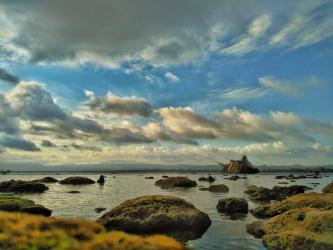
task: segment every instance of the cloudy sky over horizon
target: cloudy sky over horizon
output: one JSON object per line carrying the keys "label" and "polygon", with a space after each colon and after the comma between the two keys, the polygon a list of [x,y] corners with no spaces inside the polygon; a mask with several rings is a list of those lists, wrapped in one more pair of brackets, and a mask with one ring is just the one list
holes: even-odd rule
{"label": "cloudy sky over horizon", "polygon": [[294,164],[313,165],[333,164],[333,152],[333,2],[329,0],[275,1],[172,0],[168,1],[157,0],[80,0],[76,1],[0,0],[0,164],[34,163],[49,165],[122,163],[191,164],[210,165],[246,154],[254,164],[290,165]]}

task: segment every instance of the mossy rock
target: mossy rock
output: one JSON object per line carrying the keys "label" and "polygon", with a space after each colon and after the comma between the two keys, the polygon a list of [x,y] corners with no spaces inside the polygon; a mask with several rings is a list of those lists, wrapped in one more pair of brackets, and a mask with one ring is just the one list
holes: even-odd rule
{"label": "mossy rock", "polygon": [[0,212],[0,249],[13,250],[42,250],[46,249],[67,250],[124,250],[185,250],[186,248],[175,240],[165,236],[159,235],[144,237],[136,236],[117,231],[111,232],[106,232],[102,226],[96,223],[82,220],[69,220],[41,217],[43,216],[30,215],[19,213],[14,213]]}
{"label": "mossy rock", "polygon": [[0,195],[0,210],[2,211],[15,212],[23,212],[33,214],[37,214],[46,216],[50,216],[52,212],[50,209],[48,209],[41,205],[37,204],[35,204],[35,202],[31,200],[22,198],[17,196],[9,195]]}
{"label": "mossy rock", "polygon": [[228,213],[248,213],[248,202],[243,198],[226,198],[218,200],[217,209],[219,212]]}
{"label": "mossy rock", "polygon": [[86,177],[74,176],[76,177],[69,177],[65,179],[60,181],[59,183],[61,184],[74,185],[84,185],[95,184],[95,181],[92,180]]}
{"label": "mossy rock", "polygon": [[208,228],[211,224],[211,221],[207,214],[202,212],[189,203],[182,199],[172,196],[154,195],[152,196],[144,196],[129,200],[124,202],[101,217],[97,221],[103,225],[109,230],[120,230],[128,232],[141,234],[154,233],[161,233],[171,235],[183,240],[195,239],[201,236]]}
{"label": "mossy rock", "polygon": [[263,218],[272,217],[280,214],[292,209],[299,208],[309,207],[327,209],[333,209],[333,193],[305,193],[301,194],[298,194],[290,197],[282,201],[278,202],[274,202],[268,205],[262,205],[250,211],[253,215],[259,218]]}
{"label": "mossy rock", "polygon": [[0,183],[0,192],[4,192],[23,193],[42,193],[49,189],[46,185],[34,181],[30,181],[12,180],[10,181],[5,181]]}
{"label": "mossy rock", "polygon": [[212,185],[208,187],[208,191],[210,192],[217,193],[224,193],[229,192],[229,188],[225,185],[223,184],[219,184],[217,185]]}
{"label": "mossy rock", "polygon": [[263,237],[263,243],[268,249],[277,250],[307,250],[313,249],[324,250],[333,249],[333,209],[319,209],[306,207],[308,208],[300,208],[288,211],[272,218],[265,224],[265,234]]}
{"label": "mossy rock", "polygon": [[171,177],[167,178],[164,178],[159,180],[155,182],[155,185],[159,186],[163,188],[172,188],[179,187],[188,188],[197,186],[197,183],[194,181],[186,177]]}
{"label": "mossy rock", "polygon": [[325,193],[333,193],[333,180],[332,182],[328,184],[328,185],[323,188],[322,192]]}

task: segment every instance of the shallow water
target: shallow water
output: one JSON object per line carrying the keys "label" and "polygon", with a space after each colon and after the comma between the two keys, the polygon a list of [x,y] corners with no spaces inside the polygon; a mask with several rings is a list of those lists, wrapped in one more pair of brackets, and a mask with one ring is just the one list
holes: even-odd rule
{"label": "shallow water", "polygon": [[[244,192],[248,186],[253,185],[262,186],[270,188],[275,185],[284,180],[278,180],[274,178],[277,174],[247,175],[248,179],[241,179],[234,181],[223,179],[222,174],[212,174],[217,179],[214,184],[224,184],[228,186],[230,190],[228,193],[211,193],[207,191],[200,191],[198,187],[187,189],[174,189],[170,190],[162,189],[154,185],[155,181],[166,173],[149,173],[141,174],[133,173],[131,174],[106,174],[106,182],[104,186],[94,185],[80,186],[62,185],[57,183],[53,184],[47,184],[50,189],[46,192],[42,194],[24,194],[23,196],[47,207],[53,210],[52,216],[56,217],[71,218],[82,218],[94,220],[101,216],[103,212],[99,214],[93,210],[98,207],[106,207],[107,211],[118,205],[122,202],[128,199],[143,195],[160,194],[178,196],[192,203],[199,209],[209,214],[212,224],[205,234],[199,239],[188,242],[187,244],[195,249],[205,250],[222,249],[265,249],[261,241],[246,233],[245,225],[257,219],[249,213],[244,218],[233,219],[217,212],[216,206],[219,199],[227,197],[243,197],[247,198]],[[70,176],[84,176],[97,180],[100,174],[87,174],[83,173],[67,174],[49,174],[13,174],[0,176],[0,181],[15,179],[16,180],[29,180],[38,179],[47,176],[52,176],[60,180]],[[299,179],[287,185],[280,185],[285,186],[295,184],[306,185],[314,189],[310,191],[318,192],[332,180],[333,175],[328,175],[320,179]],[[201,176],[205,175],[201,173],[183,173],[179,174],[171,173],[167,176],[186,176],[196,181]],[[259,205],[248,200],[250,209]],[[209,187],[209,184],[205,182],[198,182],[199,186]],[[67,193],[74,190],[80,191],[80,193],[73,194]],[[145,176],[154,176],[156,179],[144,179]],[[320,183],[317,187],[309,183]],[[111,177],[116,175],[116,179]]]}

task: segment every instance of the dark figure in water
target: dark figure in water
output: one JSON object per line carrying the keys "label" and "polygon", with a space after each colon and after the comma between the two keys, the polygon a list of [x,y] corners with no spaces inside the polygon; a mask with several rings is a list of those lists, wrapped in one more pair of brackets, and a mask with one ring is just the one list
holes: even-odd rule
{"label": "dark figure in water", "polygon": [[105,179],[104,175],[100,175],[99,179],[97,181],[98,184],[103,185],[105,183]]}

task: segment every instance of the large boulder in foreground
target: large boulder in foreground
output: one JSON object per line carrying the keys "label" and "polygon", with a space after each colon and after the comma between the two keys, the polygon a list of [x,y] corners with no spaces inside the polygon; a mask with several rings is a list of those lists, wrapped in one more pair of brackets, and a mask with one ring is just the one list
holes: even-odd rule
{"label": "large boulder in foreground", "polygon": [[325,193],[333,193],[333,181],[330,183],[322,189],[322,192]]}
{"label": "large boulder in foreground", "polygon": [[272,218],[265,224],[265,234],[263,237],[263,243],[268,249],[307,250],[321,249],[324,250],[333,249],[333,210],[329,209],[325,210],[306,207],[308,208],[301,208],[288,211]]}
{"label": "large boulder in foreground", "polygon": [[187,249],[183,245],[168,237],[160,235],[145,237],[136,236],[117,231],[111,232],[106,232],[102,226],[96,223],[82,220],[69,220],[50,218],[40,216],[17,213],[0,212],[0,219],[1,237],[0,244],[2,249],[14,250],[15,249],[26,250],[37,249],[88,250],[94,249],[99,250],[118,250],[122,249],[131,250],[183,250]]}
{"label": "large boulder in foreground", "polygon": [[47,186],[41,183],[37,183],[33,181],[23,181],[17,180],[19,181],[12,180],[10,181],[5,181],[0,183],[0,192],[4,192],[23,193],[42,193],[49,189]]}
{"label": "large boulder in foreground", "polygon": [[263,187],[259,187],[252,185],[244,192],[249,195],[250,199],[256,201],[268,202],[272,200],[282,200],[288,197],[296,194],[303,193],[307,190],[312,189],[308,187],[300,185],[292,185],[287,187],[275,186],[271,189],[270,189]]}
{"label": "large boulder in foreground", "polygon": [[223,170],[224,173],[230,173],[234,174],[239,173],[248,174],[252,174],[259,173],[259,170],[252,165],[248,160],[246,155],[244,155],[241,160],[230,160],[230,162],[229,164],[225,164]]}
{"label": "large boulder in foreground", "polygon": [[167,178],[161,179],[155,182],[155,185],[159,186],[163,188],[170,188],[181,187],[188,188],[197,186],[197,183],[194,181],[186,177],[171,177]]}
{"label": "large boulder in foreground", "polygon": [[243,198],[226,198],[218,200],[217,209],[220,212],[232,214],[230,213],[248,213],[248,202]]}
{"label": "large boulder in foreground", "polygon": [[182,240],[188,240],[200,237],[208,228],[211,224],[211,221],[207,214],[202,212],[189,203],[182,199],[171,196],[155,195],[151,196],[144,196],[125,201],[110,211],[106,213],[96,221],[105,226],[106,230],[121,230],[127,232],[140,234],[161,233],[171,235]]}
{"label": "large boulder in foreground", "polygon": [[86,177],[83,177],[77,176],[75,177],[69,177],[65,179],[60,181],[59,183],[61,184],[78,185],[84,185],[95,184],[95,181],[92,180]]}
{"label": "large boulder in foreground", "polygon": [[15,212],[23,212],[31,214],[35,214],[47,216],[50,216],[52,212],[50,209],[48,209],[41,205],[37,204],[35,204],[35,202],[31,200],[22,198],[17,196],[9,195],[0,195],[0,210],[2,211]]}
{"label": "large boulder in foreground", "polygon": [[270,204],[266,205],[262,205],[250,211],[253,215],[259,218],[266,218],[275,216],[283,213],[289,210],[299,208],[309,207],[313,208],[328,209],[333,209],[333,193],[327,193],[322,194],[318,193],[301,193],[303,194],[298,194],[290,197],[282,201],[278,202],[274,202]]}

